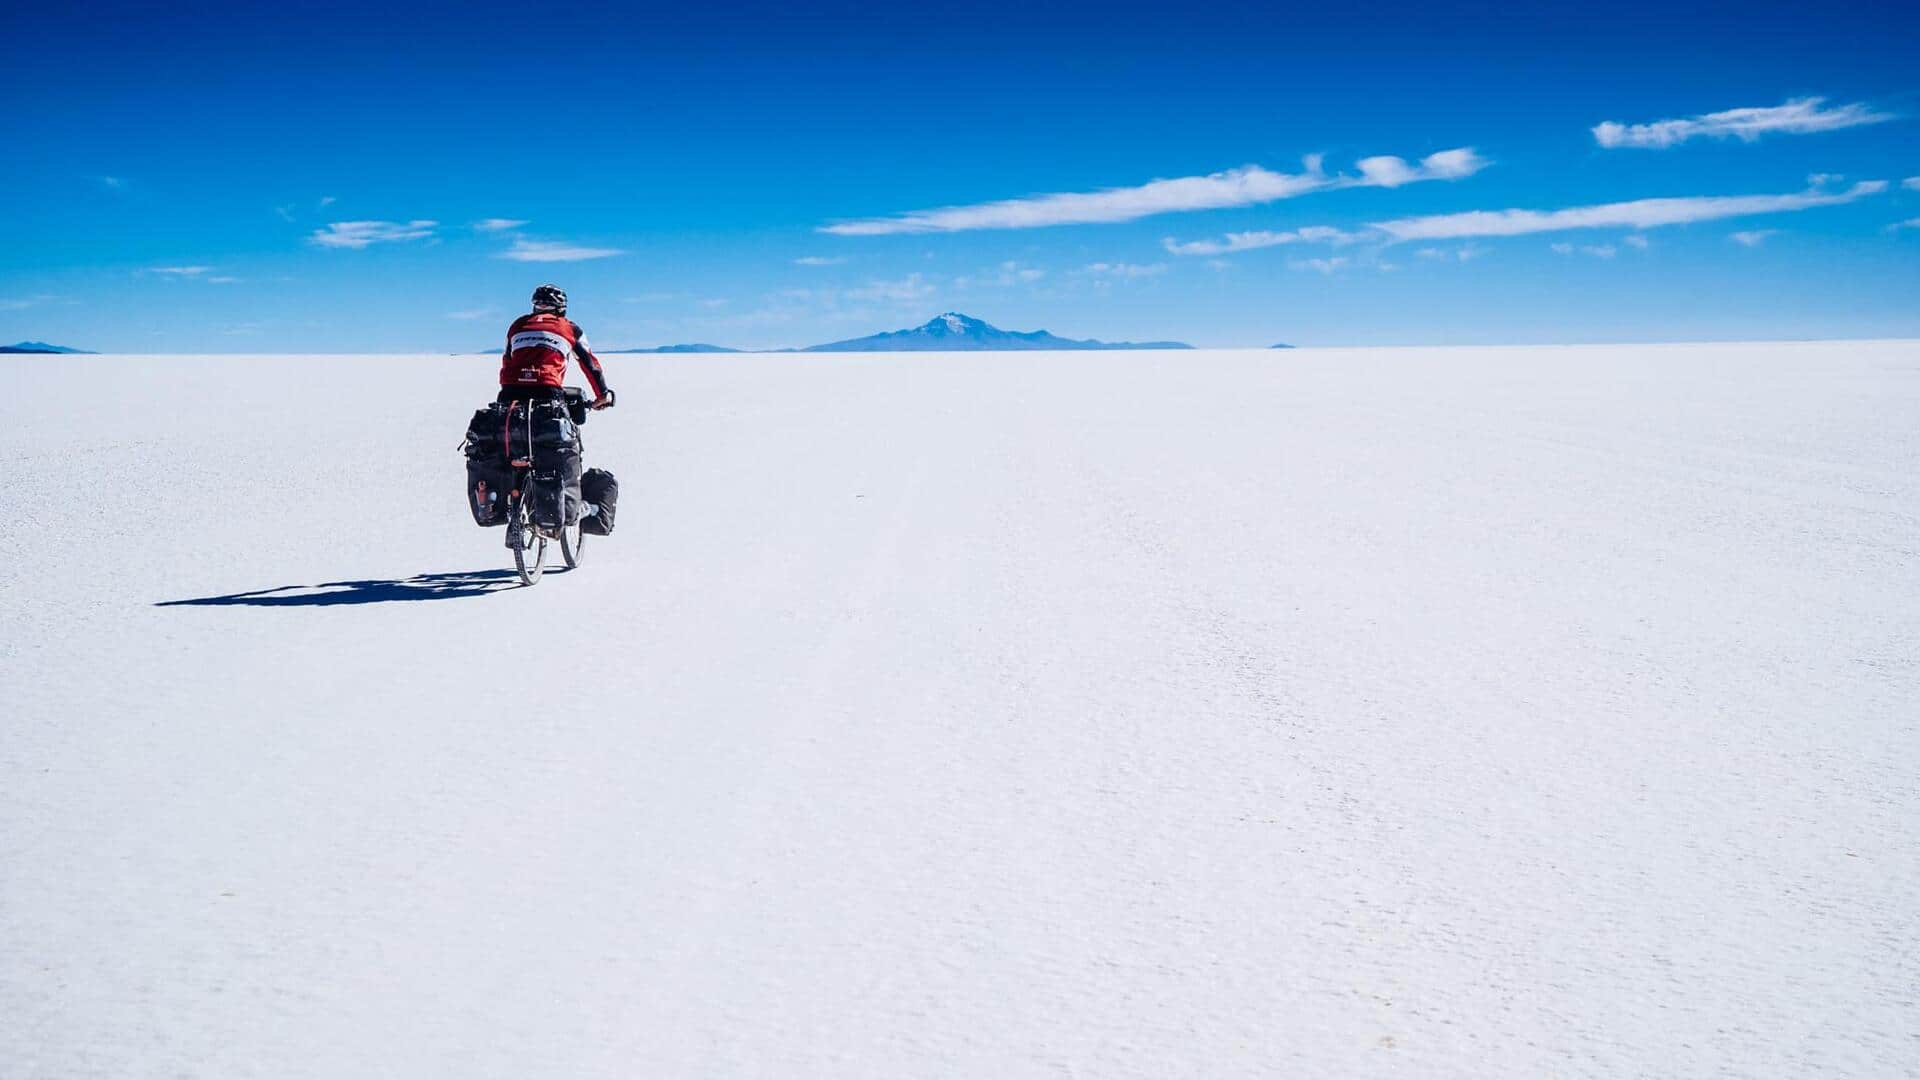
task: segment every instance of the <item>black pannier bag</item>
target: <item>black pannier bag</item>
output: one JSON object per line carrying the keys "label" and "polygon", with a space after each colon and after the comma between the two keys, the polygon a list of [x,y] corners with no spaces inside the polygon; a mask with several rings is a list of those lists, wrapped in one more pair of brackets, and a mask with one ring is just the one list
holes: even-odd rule
{"label": "black pannier bag", "polygon": [[[579,429],[565,403],[558,401],[533,401],[524,406],[527,412],[532,444],[537,455],[541,450],[570,448],[577,452],[580,448]],[[524,445],[517,439],[512,449],[520,451]]]}
{"label": "black pannier bag", "polygon": [[529,472],[527,498],[530,515],[535,524],[544,528],[554,528],[578,522],[581,509],[582,489],[581,459],[577,453],[566,455],[537,450],[538,466]]}
{"label": "black pannier bag", "polygon": [[534,522],[541,527],[555,528],[578,521],[581,500],[582,448],[578,425],[573,421],[566,403],[557,401],[540,401],[531,404],[530,419],[533,470],[529,477],[529,509]]}
{"label": "black pannier bag", "polygon": [[506,412],[503,406],[493,405],[476,411],[467,431],[464,448],[467,459],[467,501],[476,524],[483,526],[505,525],[508,500],[512,485],[512,472],[505,452]]}
{"label": "black pannier bag", "polygon": [[500,458],[504,461],[504,447],[506,415],[504,407],[497,405],[491,405],[476,411],[468,427],[463,448],[469,458]]}
{"label": "black pannier bag", "polygon": [[464,445],[468,461],[468,503],[477,525],[504,525],[515,465],[529,469],[526,494],[530,516],[540,527],[555,528],[578,521],[581,501],[582,449],[578,427],[564,401],[521,401],[492,404],[475,412]]}
{"label": "black pannier bag", "polygon": [[605,469],[593,468],[585,471],[581,481],[581,495],[585,502],[599,506],[597,512],[580,520],[581,532],[603,536],[612,534],[615,522],[615,508],[618,496],[618,484],[613,474]]}
{"label": "black pannier bag", "polygon": [[566,491],[564,483],[558,470],[538,469],[528,474],[526,497],[529,513],[534,524],[544,528],[557,528],[564,523],[566,504]]}
{"label": "black pannier bag", "polygon": [[505,525],[508,502],[512,483],[512,471],[504,465],[493,461],[470,458],[467,463],[467,493],[470,510],[477,525],[486,526]]}

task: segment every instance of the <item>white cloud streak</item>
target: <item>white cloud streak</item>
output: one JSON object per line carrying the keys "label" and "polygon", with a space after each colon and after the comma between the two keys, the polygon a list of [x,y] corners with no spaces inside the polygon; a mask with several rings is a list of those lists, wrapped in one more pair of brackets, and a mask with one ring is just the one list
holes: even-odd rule
{"label": "white cloud streak", "polygon": [[794,265],[810,267],[821,267],[839,265],[848,261],[842,257],[805,256],[792,260]]}
{"label": "white cloud streak", "polygon": [[1602,148],[1637,148],[1660,149],[1675,146],[1695,138],[1736,138],[1749,143],[1766,134],[1799,134],[1816,133],[1878,123],[1894,119],[1892,114],[1877,112],[1861,102],[1825,108],[1822,96],[1793,99],[1779,106],[1737,108],[1685,118],[1629,125],[1608,121],[1591,128],[1595,140]]}
{"label": "white cloud streak", "polygon": [[507,251],[499,253],[496,257],[521,262],[562,262],[592,260],[625,254],[622,249],[590,247],[562,242],[529,240],[524,238],[515,238],[512,245]]}
{"label": "white cloud streak", "polygon": [[208,266],[193,265],[191,266],[180,266],[154,267],[150,269],[151,273],[168,275],[185,278],[197,277],[208,273],[212,268]]}
{"label": "white cloud streak", "polygon": [[1355,187],[1396,187],[1419,181],[1461,179],[1480,171],[1487,163],[1470,148],[1458,148],[1429,155],[1414,166],[1396,157],[1371,157],[1359,161],[1360,176],[1327,175],[1318,156],[1308,157],[1303,174],[1285,174],[1250,165],[1209,175],[1157,180],[1138,186],[1083,193],[1058,193],[912,212],[890,217],[857,220],[821,226],[819,231],[836,235],[861,236],[1032,228],[1077,224],[1118,223],[1164,213],[1259,205],[1324,190]]}
{"label": "white cloud streak", "polygon": [[1229,233],[1222,240],[1181,242],[1166,237],[1162,243],[1170,253],[1185,255],[1219,255],[1297,243],[1327,243],[1337,245],[1353,242],[1363,237],[1339,229],[1323,226],[1309,226],[1296,230],[1279,232],[1271,231],[1256,231]]}
{"label": "white cloud streak", "polygon": [[846,290],[843,295],[848,299],[858,302],[890,301],[901,302],[921,299],[934,293],[936,289],[917,272],[900,279],[870,281],[867,285]]}
{"label": "white cloud streak", "polygon": [[1916,176],[1906,178],[1900,183],[1905,190],[1920,191],[1920,176]]}
{"label": "white cloud streak", "polygon": [[1730,234],[1729,239],[1743,247],[1754,248],[1761,246],[1770,237],[1777,234],[1777,230],[1767,229],[1763,230],[1756,230],[1738,231]]}
{"label": "white cloud streak", "polygon": [[1165,263],[1143,264],[1095,262],[1086,266],[1084,272],[1091,275],[1129,280],[1161,275],[1168,269]]}
{"label": "white cloud streak", "polygon": [[1642,229],[1736,217],[1786,212],[1847,203],[1888,189],[1885,181],[1865,181],[1839,192],[1808,191],[1789,194],[1770,195],[1655,198],[1546,211],[1515,209],[1421,216],[1376,223],[1372,227],[1396,241],[1510,236],[1604,227]]}
{"label": "white cloud streak", "polygon": [[1349,265],[1349,261],[1344,255],[1326,258],[1316,258],[1301,260],[1293,260],[1289,262],[1289,268],[1295,270],[1313,270],[1325,275],[1331,275],[1337,271],[1343,269]]}
{"label": "white cloud streak", "polygon": [[432,237],[438,223],[431,220],[414,220],[405,223],[382,221],[352,221],[331,223],[311,233],[310,242],[320,247],[360,250],[377,243],[401,242]]}
{"label": "white cloud streak", "polygon": [[[1645,229],[1738,217],[1790,212],[1848,203],[1889,190],[1888,181],[1862,181],[1843,191],[1811,189],[1793,194],[1656,198],[1553,210],[1506,209],[1413,217],[1374,223],[1352,232],[1319,225],[1283,232],[1228,233],[1223,239],[1183,242],[1168,238],[1162,243],[1173,254],[1213,256],[1287,244],[1424,241],[1504,237],[1597,228]],[[1436,247],[1415,253],[1424,258],[1444,257]],[[1629,237],[1622,241],[1634,247],[1646,247],[1645,238]]]}
{"label": "white cloud streak", "polygon": [[529,220],[498,218],[487,218],[473,223],[472,228],[477,231],[486,232],[498,232],[512,230],[529,224]]}
{"label": "white cloud streak", "polygon": [[1455,261],[1464,263],[1485,254],[1485,249],[1472,244],[1467,244],[1456,249],[1422,248],[1415,252],[1416,257],[1431,261]]}

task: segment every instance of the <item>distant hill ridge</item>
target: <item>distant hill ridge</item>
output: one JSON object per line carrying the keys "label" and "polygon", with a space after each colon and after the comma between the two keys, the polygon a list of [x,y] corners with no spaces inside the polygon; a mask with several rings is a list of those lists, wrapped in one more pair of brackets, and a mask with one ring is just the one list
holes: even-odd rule
{"label": "distant hill ridge", "polygon": [[86,350],[56,345],[35,341],[22,341],[12,345],[0,346],[0,354],[91,354],[91,350]]}
{"label": "distant hill ridge", "polygon": [[714,353],[738,353],[744,350],[703,343],[688,343],[647,347],[607,350],[608,354],[655,354]]}
{"label": "distant hill ridge", "polygon": [[1160,349],[1191,349],[1190,345],[1174,341],[1113,343],[1062,338],[1044,330],[1025,332],[1003,330],[976,318],[955,312],[946,312],[917,327],[807,347],[798,351],[815,352],[920,351],[985,351],[1008,350],[1034,351]]}
{"label": "distant hill ridge", "polygon": [[823,344],[794,348],[746,350],[705,343],[694,343],[602,350],[605,354],[734,354],[740,353],[946,351],[1039,351],[1193,349],[1188,343],[1172,341],[1114,343],[1063,338],[1044,330],[1025,332],[1003,330],[975,317],[948,311],[920,326]]}

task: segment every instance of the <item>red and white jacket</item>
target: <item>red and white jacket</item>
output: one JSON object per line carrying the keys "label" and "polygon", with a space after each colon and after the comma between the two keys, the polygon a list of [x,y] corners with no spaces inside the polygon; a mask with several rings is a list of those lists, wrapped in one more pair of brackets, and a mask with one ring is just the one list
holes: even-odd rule
{"label": "red and white jacket", "polygon": [[518,317],[508,329],[499,382],[504,387],[562,387],[569,359],[577,361],[596,397],[606,395],[607,388],[602,367],[590,349],[586,337],[579,327],[563,316],[544,311]]}

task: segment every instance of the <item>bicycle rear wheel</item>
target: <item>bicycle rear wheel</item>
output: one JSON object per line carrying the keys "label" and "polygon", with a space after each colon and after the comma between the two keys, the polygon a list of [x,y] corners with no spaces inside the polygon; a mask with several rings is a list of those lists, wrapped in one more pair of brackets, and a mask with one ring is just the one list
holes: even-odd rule
{"label": "bicycle rear wheel", "polygon": [[565,565],[570,569],[577,567],[583,559],[584,534],[577,520],[574,524],[561,528],[559,535],[559,545]]}

